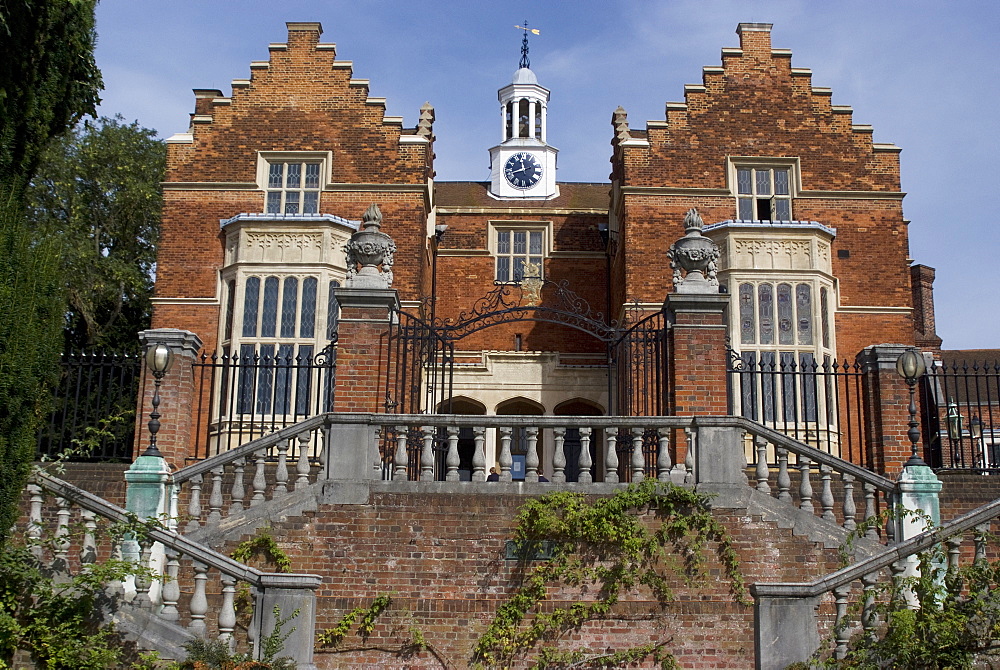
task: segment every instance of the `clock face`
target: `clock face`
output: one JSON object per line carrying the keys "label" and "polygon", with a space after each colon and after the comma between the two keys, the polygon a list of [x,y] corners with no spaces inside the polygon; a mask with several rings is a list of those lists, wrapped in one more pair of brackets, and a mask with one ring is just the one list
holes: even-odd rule
{"label": "clock face", "polygon": [[543,171],[542,165],[533,154],[526,152],[519,152],[510,156],[504,166],[504,175],[508,182],[515,188],[524,190],[530,188],[540,181]]}

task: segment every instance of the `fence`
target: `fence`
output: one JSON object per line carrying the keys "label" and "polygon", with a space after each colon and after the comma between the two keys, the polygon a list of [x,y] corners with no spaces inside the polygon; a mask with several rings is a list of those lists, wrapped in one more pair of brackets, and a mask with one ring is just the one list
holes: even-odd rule
{"label": "fence", "polygon": [[1000,362],[994,361],[940,362],[929,368],[921,384],[921,418],[923,438],[928,447],[929,464],[933,467],[990,471],[1000,471]]}
{"label": "fence", "polygon": [[831,454],[854,463],[870,465],[866,426],[870,420],[863,390],[863,372],[860,364],[827,359],[819,363],[811,354],[796,354],[792,352],[729,351],[729,412],[757,422]]}
{"label": "fence", "polygon": [[37,451],[40,456],[54,457],[60,455],[69,460],[83,461],[110,460],[130,461],[132,457],[135,428],[135,412],[142,361],[139,355],[94,352],[84,353],[67,353],[62,356],[60,379],[54,395],[54,407],[38,434]]}
{"label": "fence", "polygon": [[[315,355],[290,354],[261,355],[257,352],[250,352],[245,355],[230,355],[224,351],[221,355],[203,353],[199,361],[192,365],[198,405],[196,412],[195,457],[200,459],[224,452],[313,416],[333,410],[337,347],[332,343]],[[319,444],[313,444],[313,456],[318,455]]]}

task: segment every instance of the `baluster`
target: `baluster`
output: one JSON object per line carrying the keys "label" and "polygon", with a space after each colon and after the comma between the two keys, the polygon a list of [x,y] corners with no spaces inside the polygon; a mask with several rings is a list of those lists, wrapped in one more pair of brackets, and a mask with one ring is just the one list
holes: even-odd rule
{"label": "baluster", "polygon": [[[513,461],[511,451],[512,427],[508,426],[504,426],[500,428],[500,446],[499,463],[500,467],[499,480],[507,482],[512,481],[511,469]],[[457,462],[457,428],[456,430],[456,464]]]}
{"label": "baluster", "polygon": [[618,470],[619,464],[617,453],[617,443],[618,427],[608,427],[604,428],[606,447],[605,470],[605,482],[610,483],[620,483]]}
{"label": "baluster", "polygon": [[558,427],[553,429],[554,443],[555,444],[552,463],[553,467],[552,483],[566,483],[565,469],[566,461],[564,449],[566,427]]}
{"label": "baluster", "polygon": [[592,429],[589,427],[580,427],[579,431],[581,443],[581,448],[579,460],[579,469],[578,482],[583,483],[592,483],[593,479],[591,471],[592,463],[590,448]]}
{"label": "baluster", "polygon": [[856,517],[856,506],[853,493],[855,480],[853,476],[846,473],[842,475],[842,479],[845,498],[843,508],[844,520],[843,527],[849,531],[853,531],[857,528]]}
{"label": "baluster", "polygon": [[890,598],[890,609],[897,609],[904,602],[908,601],[912,595],[910,589],[904,586],[904,580],[908,566],[906,559],[901,559],[891,563],[889,567],[891,575],[892,587]]}
{"label": "baluster", "polygon": [[537,444],[538,428],[533,426],[525,428],[527,448],[525,463],[526,467],[525,482],[539,482],[538,469],[539,462],[537,452]]}
{"label": "baluster", "polygon": [[799,461],[798,466],[800,473],[800,484],[799,488],[800,502],[799,508],[814,514],[814,506],[812,502],[813,492],[813,488],[811,482],[811,462],[809,458],[799,454]]}
{"label": "baluster", "polygon": [[666,482],[670,481],[670,471],[672,466],[672,462],[670,452],[670,440],[669,435],[670,429],[665,427],[659,427],[657,430],[658,446],[657,455],[657,479],[661,482]]}
{"label": "baluster", "polygon": [[767,440],[759,436],[754,436],[753,440],[756,451],[756,478],[757,482],[756,489],[762,493],[770,494],[770,487],[768,482],[770,472],[767,460]]}
{"label": "baluster", "polygon": [[394,456],[394,462],[393,481],[406,481],[408,478],[407,474],[408,456],[407,448],[408,432],[408,427],[403,425],[395,425],[396,439],[396,448]]}
{"label": "baluster", "polygon": [[235,649],[235,641],[233,637],[233,631],[237,622],[234,602],[236,587],[236,578],[224,573],[221,575],[222,589],[222,603],[218,618],[219,640],[225,643],[231,652]]}
{"label": "baluster", "polygon": [[252,482],[253,494],[250,505],[252,507],[264,502],[267,483],[266,478],[265,465],[266,453],[264,448],[258,450],[254,453],[255,465],[255,472]]}
{"label": "baluster", "polygon": [[690,483],[694,482],[694,457],[698,438],[696,430],[692,426],[684,429],[687,439],[687,449],[685,457],[685,474],[684,483]]}
{"label": "baluster", "polygon": [[310,432],[303,432],[296,437],[299,445],[298,459],[296,465],[296,480],[294,484],[294,490],[300,490],[309,485],[309,477],[311,468],[309,458],[309,451],[311,436]]}
{"label": "baluster", "polygon": [[893,518],[891,518],[885,526],[887,543],[892,545],[896,540],[896,530],[901,519],[900,515],[901,511],[901,506],[897,505],[897,501],[893,492],[886,491],[885,494],[887,508],[893,511]]}
{"label": "baluster", "polygon": [[474,450],[472,462],[473,468],[472,481],[478,482],[482,482],[486,481],[485,441],[485,426],[476,426],[473,428],[474,434]]}
{"label": "baluster", "polygon": [[643,452],[643,440],[644,428],[640,427],[634,427],[631,429],[632,441],[631,468],[632,482],[637,483],[644,481],[645,472],[644,470],[645,462]]}
{"label": "baluster", "polygon": [[234,461],[233,465],[234,469],[234,476],[231,491],[231,503],[229,509],[229,516],[244,510],[244,500],[246,496],[246,490],[244,481],[244,477],[246,458],[240,457]]}
{"label": "baluster", "polygon": [[206,630],[205,616],[208,610],[208,603],[206,595],[207,565],[194,559],[193,563],[194,575],[194,589],[189,606],[191,619],[188,627],[195,636],[204,637]]}
{"label": "baluster", "polygon": [[434,481],[434,454],[433,450],[434,434],[433,426],[424,426],[421,428],[422,440],[422,447],[420,459],[420,468],[419,481]]}
{"label": "baluster", "polygon": [[200,501],[203,478],[201,474],[193,476],[189,481],[190,489],[190,497],[188,507],[188,512],[189,520],[185,529],[189,532],[199,529],[202,510]]}
{"label": "baluster", "polygon": [[94,512],[86,509],[81,509],[81,516],[83,520],[84,530],[80,551],[80,563],[84,565],[96,563],[97,558],[97,550],[95,537],[95,533],[97,525]]}
{"label": "baluster", "polygon": [[279,442],[276,446],[278,453],[278,459],[275,476],[275,485],[272,494],[272,498],[276,497],[280,494],[285,494],[288,490],[287,484],[289,477],[287,465],[288,457],[288,453],[292,446],[294,438],[290,438],[285,442]]}
{"label": "baluster", "polygon": [[956,535],[946,539],[947,549],[947,568],[945,580],[945,584],[948,595],[953,601],[958,601],[961,596],[963,586],[959,571],[960,565],[960,548],[962,543],[962,539],[961,535]]}
{"label": "baluster", "polygon": [[56,498],[56,503],[58,507],[57,516],[57,524],[53,546],[54,552],[54,559],[53,568],[58,572],[69,571],[68,552],[70,544],[68,524],[70,515],[69,502],[63,498]]}
{"label": "baluster", "polygon": [[777,483],[778,489],[778,500],[787,502],[791,502],[792,498],[790,491],[791,482],[788,464],[788,450],[779,446],[776,450],[778,465]]}
{"label": "baluster", "polygon": [[31,552],[36,558],[41,559],[43,554],[43,548],[40,542],[42,531],[42,515],[41,513],[43,500],[42,489],[37,484],[31,483],[27,488],[30,495],[29,520],[27,531],[28,542]]}
{"label": "baluster", "polygon": [[212,488],[209,500],[209,507],[210,511],[208,516],[206,525],[211,526],[216,526],[222,519],[221,510],[223,505],[222,486],[222,482],[224,471],[224,466],[218,466],[210,471],[212,482]]}
{"label": "baluster", "polygon": [[142,536],[138,541],[141,549],[140,558],[137,571],[134,577],[134,583],[136,592],[133,603],[140,608],[145,609],[152,609],[153,605],[149,591],[152,584],[150,572],[151,553],[153,542],[148,536]]}
{"label": "baluster", "polygon": [[836,523],[836,516],[834,512],[834,506],[835,502],[831,487],[832,473],[832,468],[828,465],[824,464],[820,466],[821,479],[822,483],[821,490],[820,503],[822,511],[821,517],[826,520]]}
{"label": "baluster", "polygon": [[166,545],[164,549],[166,558],[165,575],[161,588],[161,598],[163,606],[159,616],[167,621],[178,621],[180,617],[177,606],[180,596],[180,589],[178,580],[179,566],[179,551]]}
{"label": "baluster", "polygon": [[868,639],[874,641],[877,635],[878,619],[876,607],[876,592],[874,588],[877,581],[877,573],[866,573],[861,578],[863,586],[863,601],[861,618],[863,630]]}
{"label": "baluster", "polygon": [[[446,476],[446,481],[460,481],[459,467],[460,465],[460,457],[458,451],[458,445],[460,430],[459,426],[447,426],[447,433],[448,449],[446,457],[446,465],[447,469]],[[508,427],[508,453],[509,451],[509,433],[510,429]]]}
{"label": "baluster", "polygon": [[875,486],[867,482],[863,484],[863,488],[865,499],[865,515],[864,520],[867,526],[865,537],[874,540],[878,540],[878,530],[874,522],[877,515],[875,501]]}
{"label": "baluster", "polygon": [[989,529],[989,525],[977,525],[974,531],[974,563],[977,567],[985,565],[986,560],[987,536]]}
{"label": "baluster", "polygon": [[840,660],[845,658],[850,637],[849,627],[846,620],[846,616],[848,607],[848,598],[851,590],[850,583],[833,589],[835,600],[835,624],[834,628],[836,639],[836,645],[834,655],[836,659]]}

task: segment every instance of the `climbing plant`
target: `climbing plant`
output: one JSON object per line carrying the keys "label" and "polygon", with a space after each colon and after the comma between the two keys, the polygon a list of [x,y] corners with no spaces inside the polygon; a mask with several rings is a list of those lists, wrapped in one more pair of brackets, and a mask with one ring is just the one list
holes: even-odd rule
{"label": "climbing plant", "polygon": [[[731,596],[739,603],[749,604],[746,588],[739,569],[739,558],[726,531],[711,514],[708,498],[690,490],[651,480],[630,486],[612,496],[591,501],[578,492],[558,492],[540,497],[523,505],[517,517],[514,539],[520,555],[523,577],[520,587],[501,605],[473,651],[473,663],[481,667],[510,667],[517,664],[533,668],[619,667],[641,661],[653,661],[665,668],[677,666],[667,647],[671,640],[620,649],[568,649],[562,637],[591,621],[616,618],[615,607],[622,595],[639,586],[650,589],[661,610],[675,598],[670,584],[678,577],[690,585],[706,574],[708,548],[712,545],[730,585]],[[591,601],[562,606],[543,606],[550,590],[568,587],[596,594]],[[547,558],[535,562],[541,548]]]}

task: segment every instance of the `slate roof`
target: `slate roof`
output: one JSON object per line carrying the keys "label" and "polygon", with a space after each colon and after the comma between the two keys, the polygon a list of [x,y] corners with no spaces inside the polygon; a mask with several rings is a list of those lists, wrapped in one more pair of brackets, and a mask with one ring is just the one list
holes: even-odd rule
{"label": "slate roof", "polygon": [[606,210],[609,208],[611,183],[558,182],[560,195],[550,200],[497,200],[488,194],[490,182],[460,182],[434,181],[435,204],[440,207],[524,208],[529,209],[549,208],[558,209]]}

